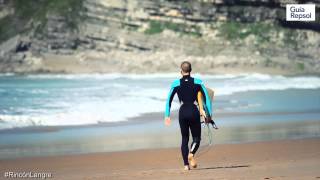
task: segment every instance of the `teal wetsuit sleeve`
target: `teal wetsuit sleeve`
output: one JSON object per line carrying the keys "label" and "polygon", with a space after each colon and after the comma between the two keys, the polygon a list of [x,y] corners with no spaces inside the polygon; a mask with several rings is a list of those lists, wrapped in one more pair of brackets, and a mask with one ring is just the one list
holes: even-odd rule
{"label": "teal wetsuit sleeve", "polygon": [[166,102],[165,113],[165,117],[169,117],[170,115],[170,110],[172,101],[176,92],[177,92],[177,88],[180,84],[180,80],[176,80],[172,83]]}
{"label": "teal wetsuit sleeve", "polygon": [[202,81],[203,80],[197,79],[195,77],[195,84],[199,84],[201,88],[201,90],[204,94],[205,98],[205,104],[207,109],[210,116],[212,117],[212,113],[211,100],[206,88],[205,87]]}

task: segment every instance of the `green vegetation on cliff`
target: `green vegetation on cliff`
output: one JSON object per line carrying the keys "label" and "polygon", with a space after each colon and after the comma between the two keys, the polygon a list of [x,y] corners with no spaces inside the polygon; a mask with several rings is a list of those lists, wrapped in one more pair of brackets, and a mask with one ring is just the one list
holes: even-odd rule
{"label": "green vegetation on cliff", "polygon": [[[275,23],[272,24],[264,22],[245,23],[233,21],[228,21],[230,22],[225,22],[218,26],[219,31],[218,36],[222,37],[230,41],[238,41],[240,42],[245,39],[252,35],[255,37],[256,42],[260,47],[264,44],[270,43],[274,43],[275,40],[282,43],[283,45],[296,48],[298,44],[297,35],[297,30],[285,28]],[[282,33],[283,37],[280,36]]]}
{"label": "green vegetation on cliff", "polygon": [[244,23],[232,21],[231,22],[227,22],[222,24],[219,29],[220,33],[219,35],[225,37],[225,38],[230,40],[243,39],[247,38],[250,35],[255,35],[258,39],[259,42],[264,42],[269,41],[269,35],[271,31],[276,29],[273,25],[261,22],[253,23]]}
{"label": "green vegetation on cliff", "polygon": [[0,19],[0,43],[16,34],[25,32],[31,28],[35,24],[37,24],[37,30],[42,30],[46,23],[47,18],[47,14],[52,13],[61,16],[65,18],[68,26],[71,29],[76,29],[78,24],[81,19],[80,13],[83,7],[82,4],[84,0],[13,0],[9,2],[15,13]]}
{"label": "green vegetation on cliff", "polygon": [[14,20],[11,16],[6,16],[8,17],[5,17],[1,19],[0,20],[0,42],[1,42],[13,36],[18,33],[19,33],[20,30],[15,27],[16,26]]}
{"label": "green vegetation on cliff", "polygon": [[[246,23],[234,21],[229,21],[219,24],[211,24],[216,28],[212,28],[212,31],[218,30],[218,36],[230,41],[236,41],[241,42],[247,38],[251,35],[255,38],[255,42],[260,46],[264,44],[272,43],[272,39],[278,38],[280,34],[284,34],[283,35],[280,40],[284,45],[292,47],[296,47],[297,43],[296,34],[297,34],[296,30],[282,27],[280,25],[263,22]],[[170,30],[182,35],[198,37],[202,36],[201,32],[201,28],[198,26],[193,26],[167,21],[160,21],[150,20],[149,23],[149,27],[144,32],[145,34],[150,35],[162,33],[165,29]]]}
{"label": "green vegetation on cliff", "polygon": [[149,35],[161,33],[165,30],[167,29],[178,33],[182,35],[189,35],[197,37],[201,37],[200,28],[196,26],[192,26],[184,24],[171,22],[167,21],[159,21],[151,20],[149,23],[149,27],[144,33]]}

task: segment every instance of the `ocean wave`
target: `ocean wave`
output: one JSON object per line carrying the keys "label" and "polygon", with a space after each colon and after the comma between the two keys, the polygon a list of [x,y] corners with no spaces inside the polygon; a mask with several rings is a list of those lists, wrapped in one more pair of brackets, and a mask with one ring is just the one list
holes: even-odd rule
{"label": "ocean wave", "polygon": [[180,75],[178,73],[174,73],[162,74],[163,73],[156,74],[158,73],[152,74],[130,74],[114,73],[110,73],[108,74],[49,74],[31,75],[27,75],[26,78],[41,79],[103,79],[117,79],[121,78],[130,79],[145,79],[164,78],[174,78]]}
{"label": "ocean wave", "polygon": [[[106,74],[33,74],[24,76],[27,78],[38,79],[118,79],[122,78],[127,79],[157,79],[157,78],[161,79],[166,78],[171,79],[175,79],[181,77],[181,73],[163,73],[141,74],[134,74],[114,73],[110,73]],[[255,73],[230,74],[216,74],[211,75],[207,74],[196,73],[192,75],[198,78],[213,79],[229,79],[243,77],[250,77],[263,79],[272,77],[271,75]]]}
{"label": "ocean wave", "polygon": [[15,75],[14,73],[0,73],[0,77],[12,76],[16,76]]}
{"label": "ocean wave", "polygon": [[[2,97],[0,103],[1,110],[0,119],[1,120],[0,129],[7,128],[41,125],[55,126],[56,125],[71,125],[94,124],[101,122],[113,122],[126,121],[131,118],[146,113],[164,111],[166,99],[169,91],[171,82],[180,75],[174,74],[133,75],[126,74],[90,75],[28,75],[22,84],[20,77],[16,84],[13,82],[17,79],[10,80],[10,87],[0,83]],[[193,76],[203,79],[205,85],[215,90],[215,96],[223,96],[241,92],[268,90],[305,89],[313,89],[320,88],[320,77],[294,77],[276,76],[261,74],[221,75],[206,75],[196,74]],[[172,106],[172,110],[178,109],[179,105],[176,97]],[[238,101],[234,100],[229,103],[229,106],[238,108]],[[241,108],[250,108],[253,106],[245,106]],[[59,81],[51,80],[59,77]],[[38,79],[47,79],[44,81],[38,81]],[[67,78],[67,82],[62,80]],[[83,77],[87,80],[82,81]]]}
{"label": "ocean wave", "polygon": [[209,81],[208,85],[215,90],[215,95],[219,96],[220,95],[230,95],[235,93],[242,92],[262,90],[275,90],[298,89],[315,89],[320,88],[320,77],[294,77],[274,76],[264,75],[266,76],[256,75],[253,76],[245,76],[232,80],[227,80],[217,84],[214,82]]}
{"label": "ocean wave", "polygon": [[[100,74],[95,73],[91,74],[31,74],[23,76],[23,77],[36,79],[82,79],[86,78],[97,79],[117,79],[121,78],[134,79],[147,79],[164,78],[175,79],[181,77],[181,73],[163,73],[141,74],[134,74],[116,73],[112,73]],[[284,77],[286,76],[278,75],[272,75],[256,73],[251,73],[229,74],[206,74],[196,73],[192,75],[197,78],[214,79],[222,79],[243,78],[250,78],[265,79],[269,79],[273,77]],[[7,74],[7,76],[11,76],[15,74]]]}
{"label": "ocean wave", "polygon": [[[56,101],[44,103],[38,110],[34,111],[31,106],[25,107],[17,107],[9,109],[10,112],[18,112],[20,113],[0,114],[0,119],[2,122],[0,125],[0,129],[31,126],[52,126],[75,125],[95,124],[103,122],[115,122],[126,121],[130,118],[138,116],[144,113],[155,112],[162,112],[164,108],[165,99],[156,99],[149,96],[140,96],[131,94],[131,95],[122,96],[97,98],[89,97],[76,97],[69,101],[65,99],[56,99]],[[178,104],[174,102],[171,110],[178,109]]]}

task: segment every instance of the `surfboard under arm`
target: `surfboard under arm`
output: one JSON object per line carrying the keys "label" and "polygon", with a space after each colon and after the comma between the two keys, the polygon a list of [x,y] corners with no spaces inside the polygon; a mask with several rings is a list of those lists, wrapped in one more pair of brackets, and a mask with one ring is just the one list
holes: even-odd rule
{"label": "surfboard under arm", "polygon": [[[210,115],[210,114],[203,100],[204,97],[203,96],[201,92],[202,91],[199,91],[197,96],[200,110],[203,110],[206,114],[207,117],[211,116]],[[210,98],[211,102],[211,104],[214,96],[214,91],[211,89],[206,87],[206,89]],[[212,105],[211,106],[212,108]]]}

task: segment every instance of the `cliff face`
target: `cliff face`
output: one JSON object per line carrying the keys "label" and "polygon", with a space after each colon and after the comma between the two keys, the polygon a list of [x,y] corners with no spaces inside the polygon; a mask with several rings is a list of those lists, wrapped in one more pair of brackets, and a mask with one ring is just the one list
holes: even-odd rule
{"label": "cliff face", "polygon": [[[320,34],[319,13],[320,7],[317,3],[317,21],[305,23],[289,23],[285,21],[285,1],[268,1],[248,0],[244,1],[218,0],[195,1],[167,0],[156,1],[152,0],[84,0],[81,4],[81,8],[69,9],[64,14],[50,11],[46,12],[44,20],[36,20],[32,18],[25,24],[25,30],[3,42],[1,48],[0,72],[135,72],[139,73],[176,71],[177,65],[183,60],[190,60],[194,65],[194,69],[203,73],[261,72],[283,74],[318,74],[320,70]],[[59,68],[52,59],[62,59],[74,64],[73,68]],[[0,18],[4,19],[15,14],[14,10],[1,10]],[[10,7],[10,3],[4,3],[3,7]],[[297,0],[291,3],[299,3]]]}

